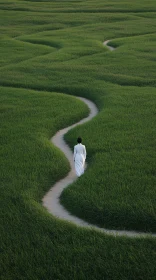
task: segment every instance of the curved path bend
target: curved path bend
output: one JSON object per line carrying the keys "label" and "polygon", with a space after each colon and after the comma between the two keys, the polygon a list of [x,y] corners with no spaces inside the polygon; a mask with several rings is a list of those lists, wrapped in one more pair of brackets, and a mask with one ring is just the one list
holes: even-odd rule
{"label": "curved path bend", "polygon": [[44,206],[51,214],[60,219],[66,220],[66,221],[74,223],[75,225],[99,231],[109,235],[118,236],[138,237],[147,236],[152,237],[156,237],[156,234],[152,234],[141,232],[130,231],[122,230],[110,230],[103,228],[97,226],[89,223],[71,214],[60,204],[60,200],[59,198],[64,188],[65,188],[74,182],[77,178],[76,174],[75,174],[73,158],[73,153],[69,147],[64,140],[64,135],[71,129],[90,120],[98,114],[98,110],[95,104],[89,100],[85,98],[79,97],[74,97],[79,99],[85,103],[89,107],[90,111],[89,116],[74,124],[68,127],[58,131],[52,138],[51,141],[55,146],[62,150],[65,155],[69,161],[71,169],[67,176],[56,183],[51,188],[46,194],[42,200]]}
{"label": "curved path bend", "polygon": [[104,40],[103,45],[106,46],[110,51],[114,51],[116,48],[113,47],[108,45],[108,43],[111,41],[109,40],[105,41]]}

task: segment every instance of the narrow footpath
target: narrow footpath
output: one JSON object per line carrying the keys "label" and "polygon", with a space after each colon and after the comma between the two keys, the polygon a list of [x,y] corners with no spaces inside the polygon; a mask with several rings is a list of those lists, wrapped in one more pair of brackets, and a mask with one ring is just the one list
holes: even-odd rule
{"label": "narrow footpath", "polygon": [[[69,147],[64,140],[64,135],[70,130],[78,125],[83,124],[89,121],[98,114],[98,110],[95,104],[91,101],[85,98],[79,97],[74,97],[79,99],[85,103],[89,108],[90,112],[89,116],[74,124],[68,127],[58,131],[52,138],[51,141],[55,146],[62,150],[65,155],[69,161],[71,169],[67,176],[63,179],[58,181],[46,194],[43,199],[43,206],[54,216],[60,219],[67,220],[65,221],[71,222],[78,226],[84,227],[92,230],[96,230],[110,235],[116,236],[139,237],[156,237],[156,233],[150,233],[152,234],[141,232],[121,230],[110,230],[103,228],[97,226],[89,223],[71,214],[60,204],[60,200],[59,198],[63,190],[71,184],[77,179],[74,168],[73,155],[73,151]],[[107,41],[102,44],[107,45],[108,41]],[[109,48],[110,50],[110,45]]]}

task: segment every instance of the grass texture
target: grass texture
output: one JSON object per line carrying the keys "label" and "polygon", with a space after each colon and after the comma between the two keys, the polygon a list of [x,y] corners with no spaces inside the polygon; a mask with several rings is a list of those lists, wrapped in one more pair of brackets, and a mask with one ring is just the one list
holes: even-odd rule
{"label": "grass texture", "polygon": [[[77,227],[54,218],[41,206],[41,200],[46,191],[59,179],[65,176],[69,170],[69,164],[63,154],[50,143],[49,139],[58,130],[79,120],[88,114],[88,109],[84,104],[70,95],[87,97],[95,102],[100,110],[98,116],[91,121],[70,131],[65,137],[72,149],[78,135],[81,135],[87,148],[88,169],[83,176],[63,192],[61,200],[70,212],[86,220],[104,227],[114,229],[125,229],[152,232],[156,232],[155,161],[155,84],[155,46],[156,38],[155,31],[156,25],[155,14],[156,6],[154,0],[120,1],[74,1],[0,0],[0,100],[1,128],[0,141],[1,189],[0,234],[1,238],[0,253],[0,280],[76,279],[124,280],[155,280],[156,270],[156,240],[150,237],[133,239],[122,237],[113,237]],[[109,44],[117,49],[111,53],[102,43],[109,38]]]}

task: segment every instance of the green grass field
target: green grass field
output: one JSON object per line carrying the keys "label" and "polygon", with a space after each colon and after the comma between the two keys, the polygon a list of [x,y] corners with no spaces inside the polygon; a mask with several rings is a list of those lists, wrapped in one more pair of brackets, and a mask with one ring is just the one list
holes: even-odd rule
{"label": "green grass field", "polygon": [[[156,232],[156,215],[155,138],[155,111],[156,91],[155,66],[156,24],[155,15],[156,5],[154,0],[111,1],[93,0],[80,1],[72,0],[67,1],[29,0],[0,0],[0,100],[1,128],[0,141],[1,189],[0,234],[1,238],[0,253],[0,280],[43,280],[47,279],[104,280],[156,280],[156,241],[153,237],[139,238],[113,237],[77,227],[66,222],[58,220],[49,214],[41,205],[41,199],[53,184],[69,172],[69,163],[61,152],[50,143],[49,139],[58,130],[79,120],[88,114],[87,106],[72,96],[81,96],[93,100],[99,108],[99,114],[92,121],[69,132],[65,137],[72,149],[78,135],[82,136],[87,149],[88,169],[82,177],[64,191],[61,197],[62,202],[70,212],[94,224],[111,229],[121,229]],[[116,47],[115,51],[111,52],[102,44],[106,40],[110,40],[110,45]]]}

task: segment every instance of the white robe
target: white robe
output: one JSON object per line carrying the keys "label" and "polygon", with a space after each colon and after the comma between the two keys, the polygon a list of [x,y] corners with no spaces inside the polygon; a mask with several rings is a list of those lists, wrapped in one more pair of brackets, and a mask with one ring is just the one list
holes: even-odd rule
{"label": "white robe", "polygon": [[74,146],[74,154],[75,168],[76,174],[79,178],[84,172],[84,169],[86,157],[86,150],[85,145],[82,145],[81,143]]}

